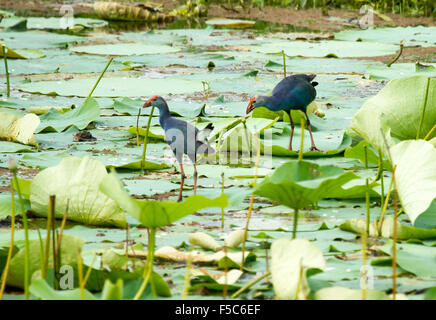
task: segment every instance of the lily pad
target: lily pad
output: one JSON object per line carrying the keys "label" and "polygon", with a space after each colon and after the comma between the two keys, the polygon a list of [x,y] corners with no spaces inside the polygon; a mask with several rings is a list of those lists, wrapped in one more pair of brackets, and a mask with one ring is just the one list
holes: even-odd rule
{"label": "lily pad", "polygon": [[398,50],[398,46],[390,44],[374,42],[366,43],[359,42],[337,41],[333,40],[329,41],[310,42],[304,41],[290,41],[279,40],[272,42],[267,42],[255,48],[256,51],[266,53],[275,53],[284,49],[285,54],[289,56],[322,57],[333,55],[340,58],[361,57],[373,57],[393,54]]}
{"label": "lily pad", "polygon": [[3,52],[2,47],[5,47],[6,54],[7,58],[14,59],[25,59],[40,58],[44,56],[45,55],[42,51],[34,49],[16,49],[14,50],[6,46],[0,42],[0,57],[3,57]]}
{"label": "lily pad", "polygon": [[0,37],[6,46],[12,48],[13,50],[22,49],[41,49],[48,48],[65,47],[70,44],[78,43],[86,40],[86,37],[76,36],[71,35],[54,33],[39,31],[28,31],[24,32],[0,32]]}
{"label": "lily pad", "polygon": [[[436,270],[434,267],[434,262],[436,258],[436,248],[423,245],[403,243],[398,243],[396,246],[397,254],[396,252],[397,263],[401,268],[417,275],[417,276],[424,277],[432,278],[436,277]],[[392,255],[392,240],[380,249],[388,254]]]}
{"label": "lily pad", "polygon": [[81,130],[87,127],[89,123],[98,119],[100,115],[100,109],[98,104],[96,100],[92,98],[89,98],[79,107],[65,113],[62,113],[55,109],[51,109],[40,117],[41,123],[38,128],[36,132],[47,131],[52,131],[61,132],[73,125]]}
{"label": "lily pad", "polygon": [[31,184],[31,194],[30,198],[32,210],[39,216],[47,216],[49,200],[50,195],[56,195],[55,218],[62,218],[66,209],[67,199],[69,202],[68,219],[74,221],[92,225],[104,225],[109,226],[113,225],[122,227],[126,225],[126,221],[122,212],[118,205],[104,194],[100,192],[98,188],[100,183],[107,175],[105,165],[101,162],[86,156],[82,158],[76,157],[67,157],[62,159],[60,163],[56,166],[45,169],[36,175]]}
{"label": "lily pad", "polygon": [[42,17],[15,17],[4,18],[0,23],[0,27],[7,28],[15,25],[21,21],[27,20],[27,29],[50,29],[54,30],[58,29],[62,30],[63,29],[72,28],[65,22],[71,22],[73,26],[83,26],[89,28],[94,28],[107,26],[108,22],[104,20],[95,19],[87,18],[80,18],[74,17],[69,21],[65,19],[56,17],[50,17],[46,18]]}
{"label": "lily pad", "polygon": [[367,71],[367,79],[384,80],[391,80],[411,76],[424,75],[422,76],[435,77],[436,75],[436,64],[425,64],[425,67],[421,68],[414,63],[396,63],[388,67],[385,65],[372,65],[368,66]]}
{"label": "lily pad", "polygon": [[415,46],[419,45],[425,47],[436,46],[436,27],[432,26],[428,27],[422,26],[408,26],[406,27],[384,28],[369,28],[365,30],[347,30],[336,33],[335,38],[340,40],[355,41],[362,41],[361,44],[366,44],[373,41],[398,44],[403,41],[406,46]]}
{"label": "lily pad", "polygon": [[[118,97],[122,96],[139,97],[157,95],[177,94],[197,92],[202,92],[204,88],[200,80],[188,80],[177,78],[159,78],[155,79],[151,78],[130,78],[112,77],[103,79],[93,93],[93,97]],[[51,95],[72,96],[87,97],[97,78],[79,78],[66,81],[41,81],[22,84],[17,86],[21,91]]]}
{"label": "lily pad", "polygon": [[180,48],[175,47],[167,45],[152,44],[140,43],[136,42],[134,43],[127,43],[105,44],[96,45],[80,46],[76,46],[69,49],[75,52],[92,54],[103,55],[126,56],[132,55],[155,54],[160,54],[171,53],[180,51]]}

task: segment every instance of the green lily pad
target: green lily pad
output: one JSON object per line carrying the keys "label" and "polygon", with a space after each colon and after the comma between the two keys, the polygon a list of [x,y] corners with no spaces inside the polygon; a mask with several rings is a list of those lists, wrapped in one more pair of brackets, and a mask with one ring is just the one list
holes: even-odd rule
{"label": "green lily pad", "polygon": [[28,152],[35,152],[35,151],[32,147],[17,143],[13,142],[5,141],[0,141],[0,153],[9,153]]}
{"label": "green lily pad", "polygon": [[[421,277],[432,278],[436,277],[436,270],[434,267],[434,262],[436,258],[436,248],[423,245],[403,243],[397,243],[396,248],[397,252],[396,253],[397,264],[402,268],[416,275]],[[384,252],[391,255],[392,253],[392,241],[389,241],[386,245],[381,248]]]}
{"label": "green lily pad", "polygon": [[76,46],[69,49],[75,52],[86,53],[90,54],[105,55],[125,56],[132,55],[155,54],[160,54],[176,52],[180,51],[180,48],[174,47],[167,45],[152,44],[140,43],[134,42],[136,43],[126,43],[106,44],[94,45],[80,46]]}
{"label": "green lily pad", "polygon": [[[68,219],[74,221],[92,225],[104,225],[109,226],[113,225],[122,227],[126,225],[125,217],[118,205],[104,194],[100,192],[98,188],[100,183],[107,174],[105,166],[102,162],[98,161],[86,156],[82,158],[76,157],[67,157],[62,159],[60,163],[56,166],[45,169],[36,175],[31,184],[31,194],[30,198],[32,210],[39,216],[47,216],[49,200],[49,195],[56,195],[55,218],[62,218],[66,209],[67,200],[69,199],[69,204]],[[56,176],[56,180],[52,179]]]}
{"label": "green lily pad", "polygon": [[[27,29],[54,29],[52,30],[61,29],[65,29],[69,26],[65,24],[70,21],[64,20],[63,22],[63,18],[53,17],[43,18],[45,17],[10,17],[3,19],[0,23],[0,27],[4,28],[8,28],[13,26],[20,22],[20,21],[27,20]],[[71,21],[74,26],[78,26],[78,25],[90,28],[104,27],[109,23],[104,20],[85,18],[80,18],[74,17]]]}
{"label": "green lily pad", "polygon": [[337,41],[333,40],[327,41],[312,42],[302,41],[292,41],[277,40],[277,41],[264,43],[255,48],[256,51],[266,53],[275,53],[284,49],[285,54],[289,56],[322,57],[333,55],[340,58],[359,57],[373,57],[393,54],[398,50],[398,46],[390,44],[374,42],[366,43],[359,42]]}
{"label": "green lily pad", "polygon": [[89,123],[98,119],[100,115],[100,109],[98,104],[96,100],[92,98],[89,98],[79,107],[65,113],[62,113],[55,109],[51,109],[40,117],[41,123],[38,128],[36,132],[47,131],[52,131],[61,132],[73,125],[81,130],[87,127]]}
{"label": "green lily pad", "polygon": [[[310,138],[309,131],[305,129],[303,141],[303,157],[322,157],[334,155],[342,153],[345,149],[351,145],[352,141],[350,137],[342,131],[312,131],[313,138],[317,147],[324,151],[310,151],[311,142]],[[275,156],[291,156],[295,157],[298,156],[299,144],[301,140],[301,130],[296,126],[293,138],[293,150],[288,150],[290,133],[290,128],[285,127],[282,134],[280,135],[273,134],[271,140],[262,140],[262,149],[264,154],[270,153]]]}
{"label": "green lily pad", "polygon": [[431,144],[423,140],[412,140],[408,141],[404,141],[396,145],[391,148],[392,162],[396,165],[395,178],[397,190],[402,206],[414,225],[419,227],[432,228],[436,228],[436,148]]}
{"label": "green lily pad", "polygon": [[306,239],[292,239],[283,238],[273,241],[271,248],[271,268],[272,280],[277,298],[289,300],[300,299],[305,299],[310,291],[307,280],[307,269],[317,269],[321,270],[325,269],[325,262],[322,251]]}
{"label": "green lily pad", "polygon": [[86,40],[86,37],[75,36],[64,34],[53,33],[40,31],[27,31],[25,32],[0,32],[0,37],[6,46],[12,48],[13,50],[22,49],[39,49],[60,47],[64,47],[68,44],[72,44],[81,42]]}
{"label": "green lily pad", "polygon": [[[201,104],[190,101],[167,101],[169,105],[170,113],[173,115],[192,118],[200,115],[204,104]],[[143,100],[137,99],[124,98],[121,100],[114,100],[113,108],[118,112],[128,114],[133,116],[137,116],[139,110],[145,102]],[[148,115],[151,110],[150,108],[141,109],[141,115]],[[155,113],[158,115],[158,112]]]}
{"label": "green lily pad", "polygon": [[[156,79],[150,78],[128,78],[113,77],[109,78],[103,78],[93,93],[93,97],[118,97],[123,96],[138,97],[160,95],[190,93],[204,90],[201,81],[197,80],[188,80],[177,78],[160,78]],[[53,95],[87,97],[97,78],[81,78],[79,79],[73,79],[66,81],[41,81],[22,84],[17,86],[21,90],[26,92]]]}
{"label": "green lily pad", "polygon": [[380,80],[389,80],[412,76],[423,75],[423,76],[434,77],[436,76],[436,64],[424,64],[427,66],[423,68],[418,68],[416,63],[396,63],[388,67],[385,65],[372,65],[368,66],[367,71],[367,76],[369,79]]}
{"label": "green lily pad", "polygon": [[28,59],[41,58],[45,56],[45,55],[42,51],[34,49],[16,49],[14,50],[4,45],[0,41],[0,57],[3,57],[3,50],[1,50],[2,47],[5,47],[6,54],[7,58],[14,59]]}
{"label": "green lily pad", "polygon": [[333,166],[320,166],[314,163],[303,161],[290,161],[277,168],[271,176],[260,183],[255,189],[254,193],[260,196],[267,198],[294,209],[301,209],[318,202],[321,199],[326,197],[328,193],[332,192],[351,180],[357,178],[355,174],[349,171],[345,172],[340,168]]}
{"label": "green lily pad", "polygon": [[335,39],[351,41],[362,41],[362,44],[367,44],[367,42],[374,41],[385,43],[390,43],[399,44],[402,40],[406,46],[415,46],[419,45],[425,47],[433,46],[436,45],[436,27],[432,26],[428,27],[422,26],[409,26],[405,27],[385,28],[369,28],[365,30],[346,30],[336,33],[335,34]]}
{"label": "green lily pad", "polygon": [[227,206],[227,198],[224,193],[219,197],[212,199],[198,195],[189,197],[182,202],[158,201],[142,201],[131,198],[123,189],[119,180],[116,174],[113,172],[100,182],[100,190],[105,194],[113,199],[127,212],[140,222],[144,226],[154,228],[166,226],[173,222],[178,220],[201,209],[209,207],[221,207],[223,208]]}

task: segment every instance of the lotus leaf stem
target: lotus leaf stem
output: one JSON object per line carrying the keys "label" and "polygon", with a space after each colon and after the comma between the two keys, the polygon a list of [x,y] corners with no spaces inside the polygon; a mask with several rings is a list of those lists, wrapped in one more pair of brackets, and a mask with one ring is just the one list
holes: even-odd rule
{"label": "lotus leaf stem", "polygon": [[95,83],[87,97],[88,98],[90,98],[91,97],[93,93],[100,81],[106,71],[111,63],[113,59],[112,57],[111,57],[105,67],[101,73],[99,77]]}
{"label": "lotus leaf stem", "polygon": [[300,146],[299,150],[298,159],[299,161],[303,160],[303,151],[304,135],[305,121],[303,115],[300,119],[301,133]]}
{"label": "lotus leaf stem", "polygon": [[[248,227],[252,212],[254,200],[254,193],[252,193],[250,198],[250,202],[248,211],[247,215],[246,224],[244,230],[244,234],[241,251],[242,249],[242,260],[240,268],[241,272],[242,271],[244,267],[245,257],[245,244],[248,237]],[[255,173],[253,181],[253,187],[255,187],[257,182],[258,169],[260,162],[260,139],[256,134],[257,142],[257,150],[255,166]]]}
{"label": "lotus leaf stem", "polygon": [[152,116],[154,111],[155,106],[152,106],[151,112],[150,112],[147,124],[146,132],[145,133],[143,145],[143,149],[141,161],[141,170],[144,174],[145,161],[145,157],[147,148],[148,140],[149,130],[151,123]]}
{"label": "lotus leaf stem", "polygon": [[285,79],[287,75],[286,68],[286,56],[284,50],[281,51],[281,52],[283,59],[283,69],[284,77]]}
{"label": "lotus leaf stem", "polygon": [[143,276],[144,280],[134,298],[134,300],[139,300],[144,292],[150,279],[153,269],[154,252],[155,242],[155,238],[156,228],[151,228],[149,229],[148,242],[148,250],[146,264],[144,268],[144,271]]}
{"label": "lotus leaf stem", "polygon": [[24,299],[27,300],[29,299],[29,284],[30,276],[29,272],[30,268],[30,263],[29,240],[27,216],[25,209],[24,203],[18,181],[17,174],[17,168],[11,170],[13,173],[13,177],[15,185],[16,190],[18,194],[20,205],[22,215],[24,232],[25,236],[24,259]]}
{"label": "lotus leaf stem", "polygon": [[12,184],[11,186],[11,235],[10,246],[8,252],[7,260],[2,275],[0,291],[0,300],[2,300],[6,284],[11,258],[12,260],[12,255],[14,244],[15,221],[15,207],[14,190]]}
{"label": "lotus leaf stem", "polygon": [[424,118],[425,111],[429,93],[430,76],[429,78],[428,76],[427,80],[425,93],[424,97],[424,101],[422,109],[420,116],[417,133],[416,136],[416,140],[418,140],[421,134],[421,130]]}
{"label": "lotus leaf stem", "polygon": [[7,50],[3,44],[2,46],[2,52],[4,60],[5,68],[6,79],[7,89],[7,97],[11,96],[10,95],[10,80],[8,68],[7,57]]}
{"label": "lotus leaf stem", "polygon": [[269,271],[256,278],[241,288],[232,295],[231,298],[234,299],[240,295],[242,293],[254,285],[258,282],[267,277],[272,273]]}

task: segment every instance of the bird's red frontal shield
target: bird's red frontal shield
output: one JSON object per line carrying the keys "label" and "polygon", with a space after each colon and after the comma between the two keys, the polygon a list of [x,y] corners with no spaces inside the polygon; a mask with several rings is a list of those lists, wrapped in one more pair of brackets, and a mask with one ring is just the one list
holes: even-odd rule
{"label": "bird's red frontal shield", "polygon": [[248,114],[254,109],[253,102],[255,101],[255,97],[253,97],[251,98],[246,110],[246,114]]}
{"label": "bird's red frontal shield", "polygon": [[148,100],[147,101],[143,106],[142,108],[149,107],[151,104],[152,100],[153,100],[159,96],[153,96]]}

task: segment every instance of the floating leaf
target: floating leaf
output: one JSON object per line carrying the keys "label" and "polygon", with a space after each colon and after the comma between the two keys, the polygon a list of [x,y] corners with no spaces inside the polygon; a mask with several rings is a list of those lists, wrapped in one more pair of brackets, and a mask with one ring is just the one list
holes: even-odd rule
{"label": "floating leaf", "polygon": [[179,48],[167,45],[152,44],[140,43],[136,42],[134,43],[126,43],[106,44],[79,46],[72,47],[70,50],[76,52],[92,54],[104,55],[125,56],[132,55],[155,54],[162,54],[176,52],[180,51]]}
{"label": "floating leaf", "polygon": [[408,26],[406,27],[373,28],[369,28],[365,30],[346,30],[336,33],[335,34],[335,39],[350,41],[355,41],[360,40],[364,45],[371,41],[375,41],[385,43],[393,43],[399,45],[402,40],[406,46],[415,46],[419,45],[424,47],[433,46],[436,42],[436,27],[432,26],[428,27],[424,26]]}
{"label": "floating leaf", "polygon": [[[200,80],[188,80],[177,78],[134,78],[106,77],[99,84],[93,93],[93,97],[117,97],[124,96],[137,97],[157,95],[178,94],[197,92],[203,92],[203,87]],[[59,80],[40,81],[25,83],[17,86],[21,91],[51,95],[87,97],[90,90],[98,78],[87,78],[75,78],[67,81],[65,80],[57,81]]]}
{"label": "floating leaf", "polygon": [[374,42],[368,43],[357,42],[339,41],[332,40],[315,42],[301,41],[292,41],[279,40],[272,42],[266,42],[254,48],[259,52],[266,53],[275,53],[284,49],[285,54],[289,56],[322,57],[333,55],[340,58],[359,57],[373,57],[393,54],[397,51],[398,47],[394,45],[390,44]]}
{"label": "floating leaf", "polygon": [[65,113],[62,113],[55,109],[51,109],[46,113],[40,117],[41,123],[38,128],[37,132],[46,131],[52,131],[61,132],[73,125],[80,130],[85,129],[89,123],[98,119],[100,115],[100,109],[98,104],[96,100],[92,98],[88,98],[81,106]]}
{"label": "floating leaf", "polygon": [[427,68],[423,68],[419,69],[415,63],[395,63],[389,67],[385,65],[379,66],[381,65],[368,66],[367,71],[368,76],[367,77],[368,79],[381,80],[389,80],[412,76],[422,75],[432,77],[436,76],[436,72],[435,68],[436,64],[429,64]]}
{"label": "floating leaf", "polygon": [[[396,255],[397,263],[401,268],[418,276],[432,278],[436,277],[436,270],[434,267],[434,262],[436,258],[436,248],[423,245],[403,243],[396,243]],[[392,255],[392,241],[389,241],[386,245],[381,248],[381,250],[388,254]]]}

